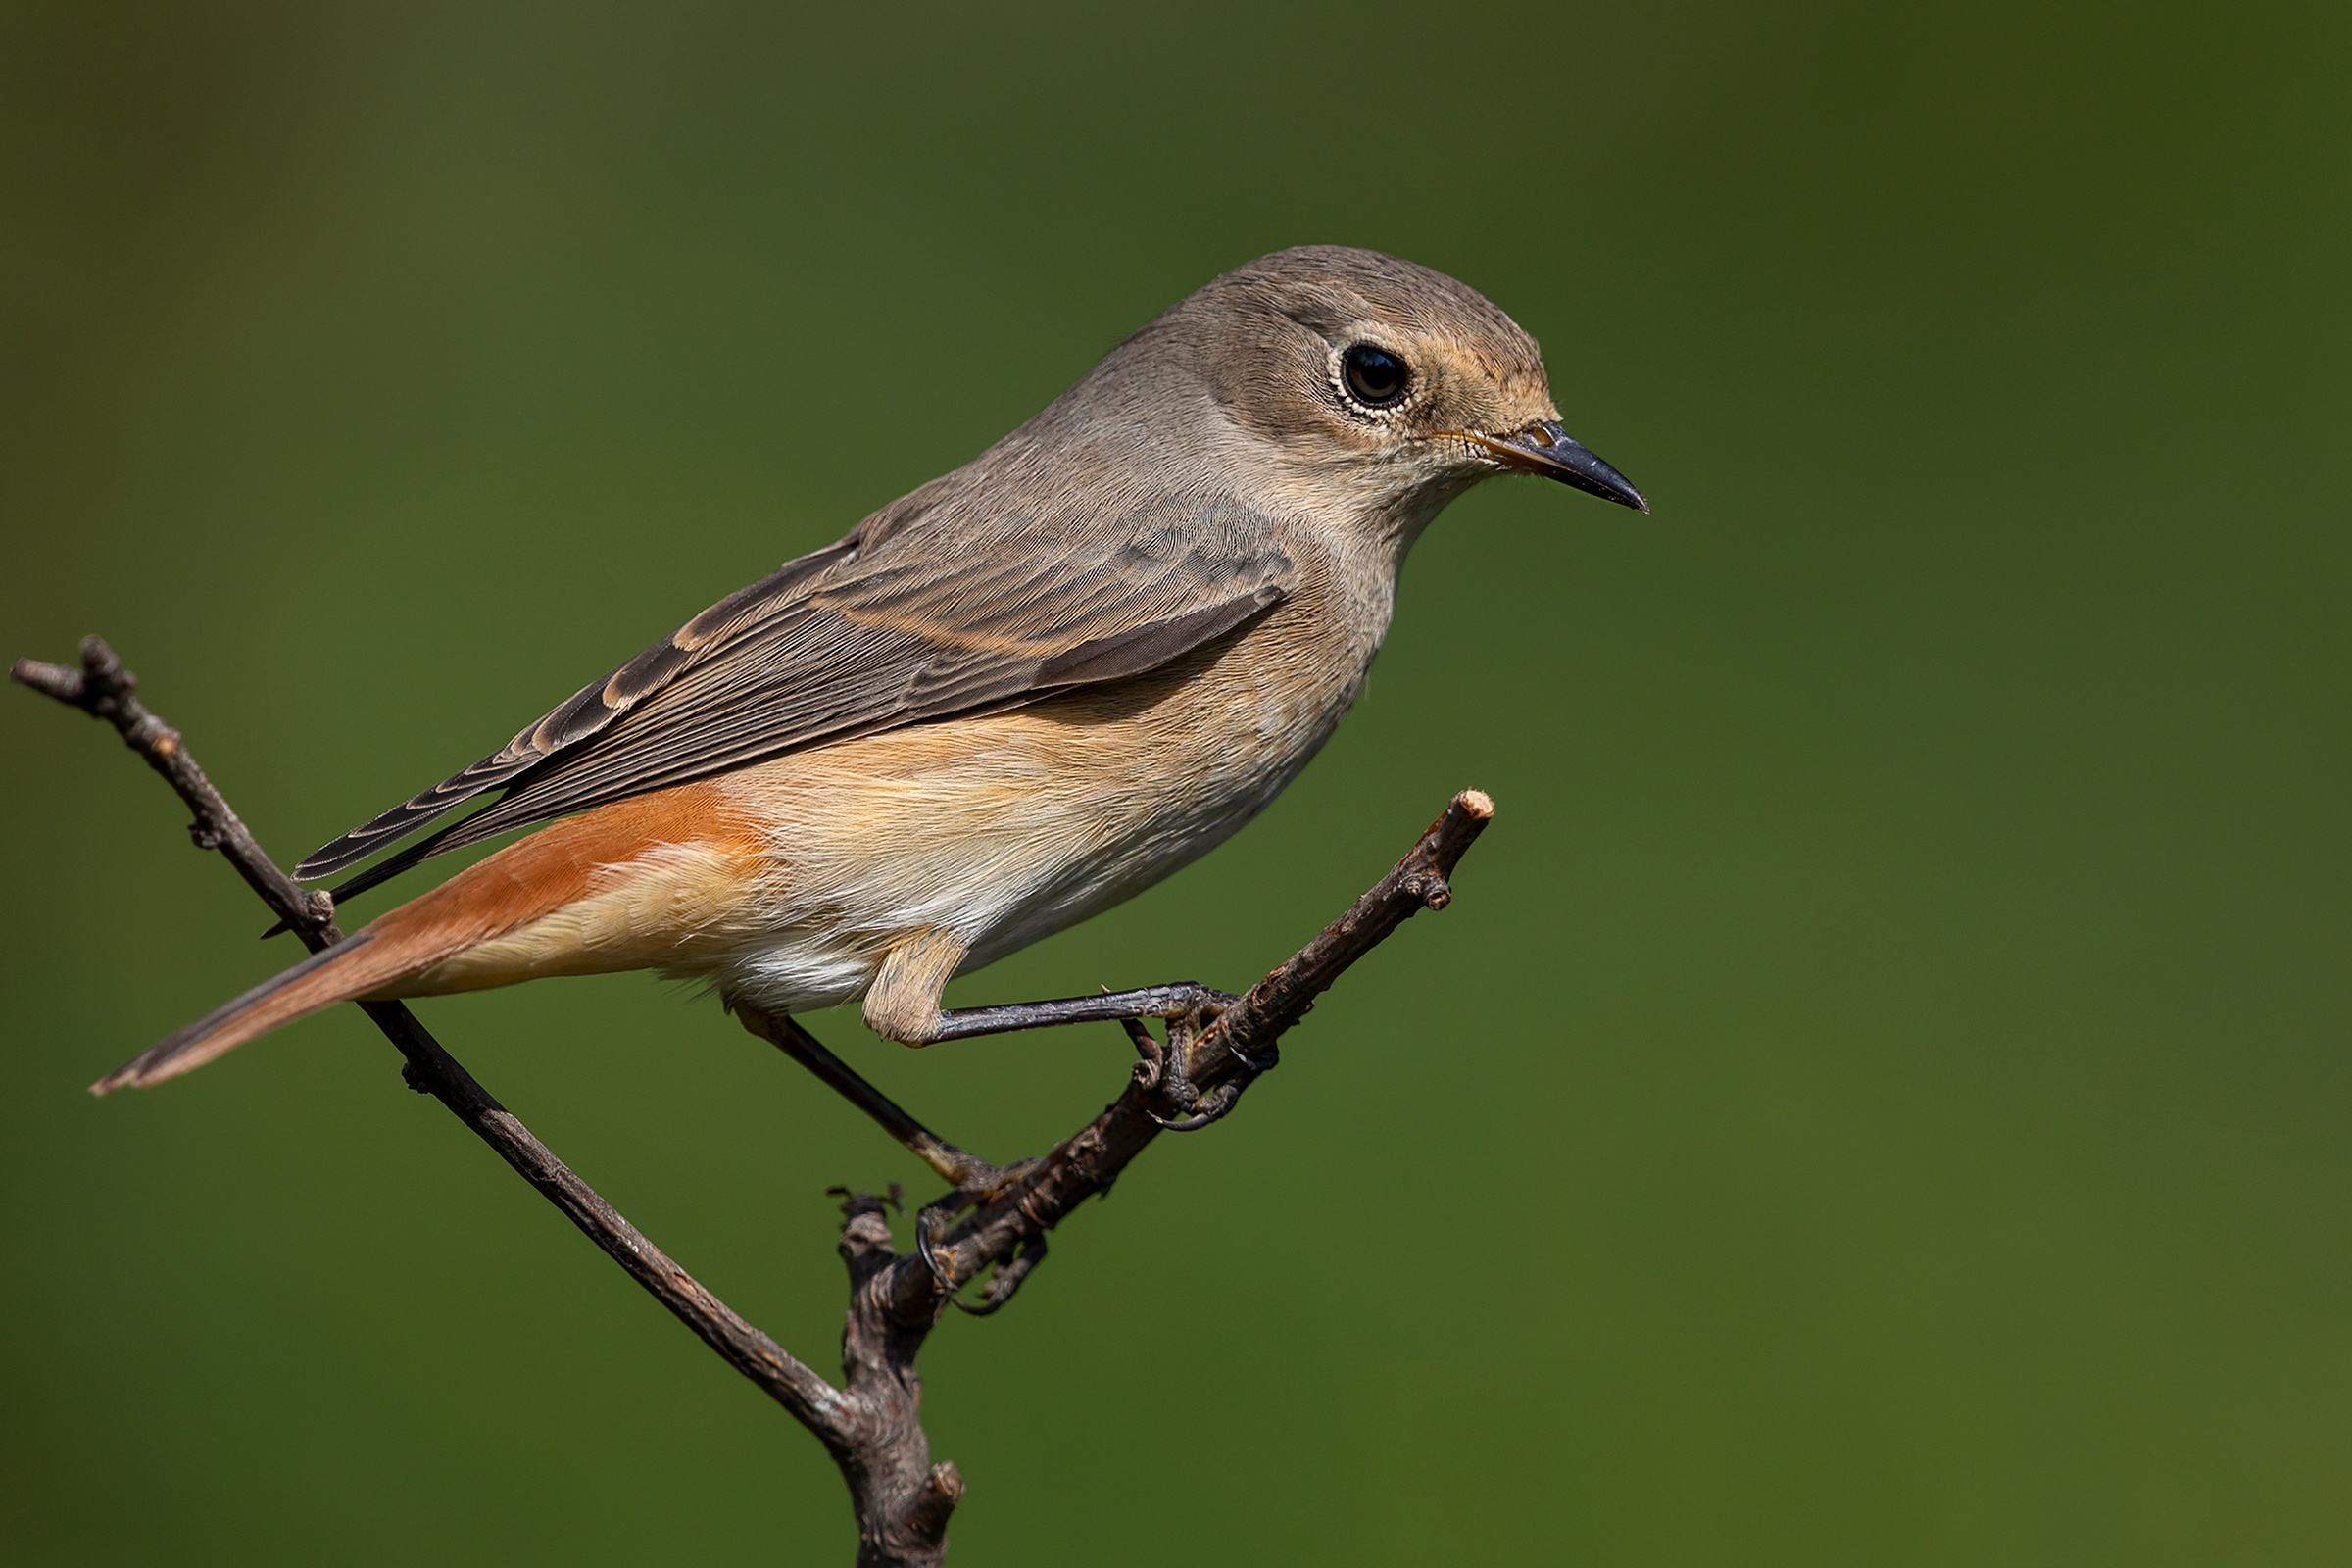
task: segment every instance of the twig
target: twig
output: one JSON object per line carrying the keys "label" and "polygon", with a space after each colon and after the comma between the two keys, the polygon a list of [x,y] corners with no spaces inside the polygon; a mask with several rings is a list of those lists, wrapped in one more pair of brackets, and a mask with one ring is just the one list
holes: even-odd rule
{"label": "twig", "polygon": [[[848,1440],[852,1425],[840,1392],[702,1287],[556,1156],[440,1046],[407,1007],[398,1002],[368,1002],[359,1004],[407,1059],[403,1076],[413,1087],[437,1099],[708,1345],[832,1446]],[[114,724],[128,746],[168,780],[195,815],[189,832],[197,847],[219,850],[269,906],[316,953],[342,940],[329,899],[301,889],[276,866],[189,754],[179,733],[144,708],[133,695],[137,683],[103,640],[94,636],[83,641],[81,670],[22,659],[13,665],[13,679]]]}
{"label": "twig", "polygon": [[[918,1351],[957,1288],[993,1265],[995,1273],[978,1314],[1001,1308],[1046,1254],[1046,1235],[1086,1199],[1103,1193],[1162,1129],[1203,1127],[1229,1113],[1248,1087],[1277,1063],[1277,1043],[1338,977],[1419,909],[1446,906],[1452,870],[1494,813],[1482,792],[1462,791],[1399,863],[1328,929],[1203,1027],[1172,1023],[1165,1046],[1132,1025],[1142,1055],[1123,1093],[1095,1119],[1042,1157],[1000,1168],[944,1141],[828,1052],[795,1021],[737,1004],[747,1028],[775,1044],[954,1184],[949,1194],[917,1214],[915,1251],[896,1252],[882,1198],[850,1194],[839,1248],[851,1277],[851,1302],[842,1349],[846,1388],[835,1388],[710,1294],[626,1221],[505,1109],[396,1002],[359,1004],[405,1056],[404,1079],[440,1101],[697,1335],[816,1435],[845,1473],[859,1520],[859,1565],[937,1568],[964,1483],[953,1463],[932,1463],[919,1418]],[[220,850],[259,896],[314,953],[342,940],[328,897],[300,889],[270,860],[171,729],[134,699],[136,680],[95,636],[82,644],[82,669],[18,660],[14,679],[112,723],[196,813],[190,832],[198,847]]]}

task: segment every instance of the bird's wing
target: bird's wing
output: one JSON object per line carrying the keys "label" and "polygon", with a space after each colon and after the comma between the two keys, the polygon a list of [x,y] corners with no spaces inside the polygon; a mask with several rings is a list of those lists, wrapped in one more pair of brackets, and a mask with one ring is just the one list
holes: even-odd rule
{"label": "bird's wing", "polygon": [[320,848],[295,869],[307,881],[350,867],[482,793],[504,788],[505,797],[336,888],[344,898],[434,855],[507,830],[808,748],[931,720],[1019,706],[1061,689],[1137,674],[1252,620],[1288,595],[1296,572],[1258,516],[1232,505],[1166,503],[1139,510],[1129,523],[1073,530],[951,516],[942,528],[921,513],[890,509],[840,542],[798,560],[707,610],[666,639],[581,691],[480,761]]}

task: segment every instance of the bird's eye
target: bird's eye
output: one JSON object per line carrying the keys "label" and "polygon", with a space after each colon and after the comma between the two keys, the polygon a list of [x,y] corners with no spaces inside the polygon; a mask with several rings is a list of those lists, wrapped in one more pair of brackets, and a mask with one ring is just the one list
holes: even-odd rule
{"label": "bird's eye", "polygon": [[1348,348],[1343,357],[1343,372],[1348,391],[1361,404],[1374,409],[1392,406],[1401,399],[1409,383],[1409,374],[1405,362],[1388,351],[1367,343],[1360,343]]}

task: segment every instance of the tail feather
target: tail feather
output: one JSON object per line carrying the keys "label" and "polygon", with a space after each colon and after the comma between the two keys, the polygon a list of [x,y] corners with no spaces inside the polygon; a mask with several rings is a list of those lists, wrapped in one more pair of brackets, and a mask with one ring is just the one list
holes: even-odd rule
{"label": "tail feather", "polygon": [[515,876],[548,858],[543,848],[528,839],[385,915],[339,944],[309,956],[161,1042],[91,1087],[100,1096],[121,1087],[143,1087],[196,1069],[249,1040],[342,1002],[367,997],[425,969],[479,941],[536,916],[576,893],[580,878]]}
{"label": "tail feather", "polygon": [[90,1087],[93,1094],[102,1095],[122,1087],[143,1087],[192,1070],[260,1034],[372,990],[409,966],[396,947],[378,948],[373,933],[363,932],[340,944],[311,956],[170,1036]]}
{"label": "tail feather", "polygon": [[[166,1039],[91,1087],[94,1094],[152,1084],[197,1068],[248,1040],[344,1001],[415,993],[395,988],[481,943],[533,921],[587,894],[593,883],[657,846],[699,842],[720,829],[720,797],[706,783],[638,797],[556,823],[462,871],[444,884],[390,911],[345,941],[305,959]],[[510,973],[471,976],[448,988],[466,989],[530,977],[534,969],[519,960]]]}

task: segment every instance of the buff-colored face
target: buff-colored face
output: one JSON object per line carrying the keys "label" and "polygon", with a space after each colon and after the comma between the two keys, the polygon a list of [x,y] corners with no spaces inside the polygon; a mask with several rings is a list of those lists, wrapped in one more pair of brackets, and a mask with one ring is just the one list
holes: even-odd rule
{"label": "buff-colored face", "polygon": [[1643,512],[1647,508],[1632,483],[1564,434],[1537,342],[1482,295],[1440,273],[1374,253],[1315,247],[1278,254],[1219,279],[1179,308],[1207,378],[1228,415],[1281,451],[1287,462],[1333,478],[1352,470],[1370,487],[1392,488],[1398,482],[1458,488],[1494,472],[1535,472]]}

